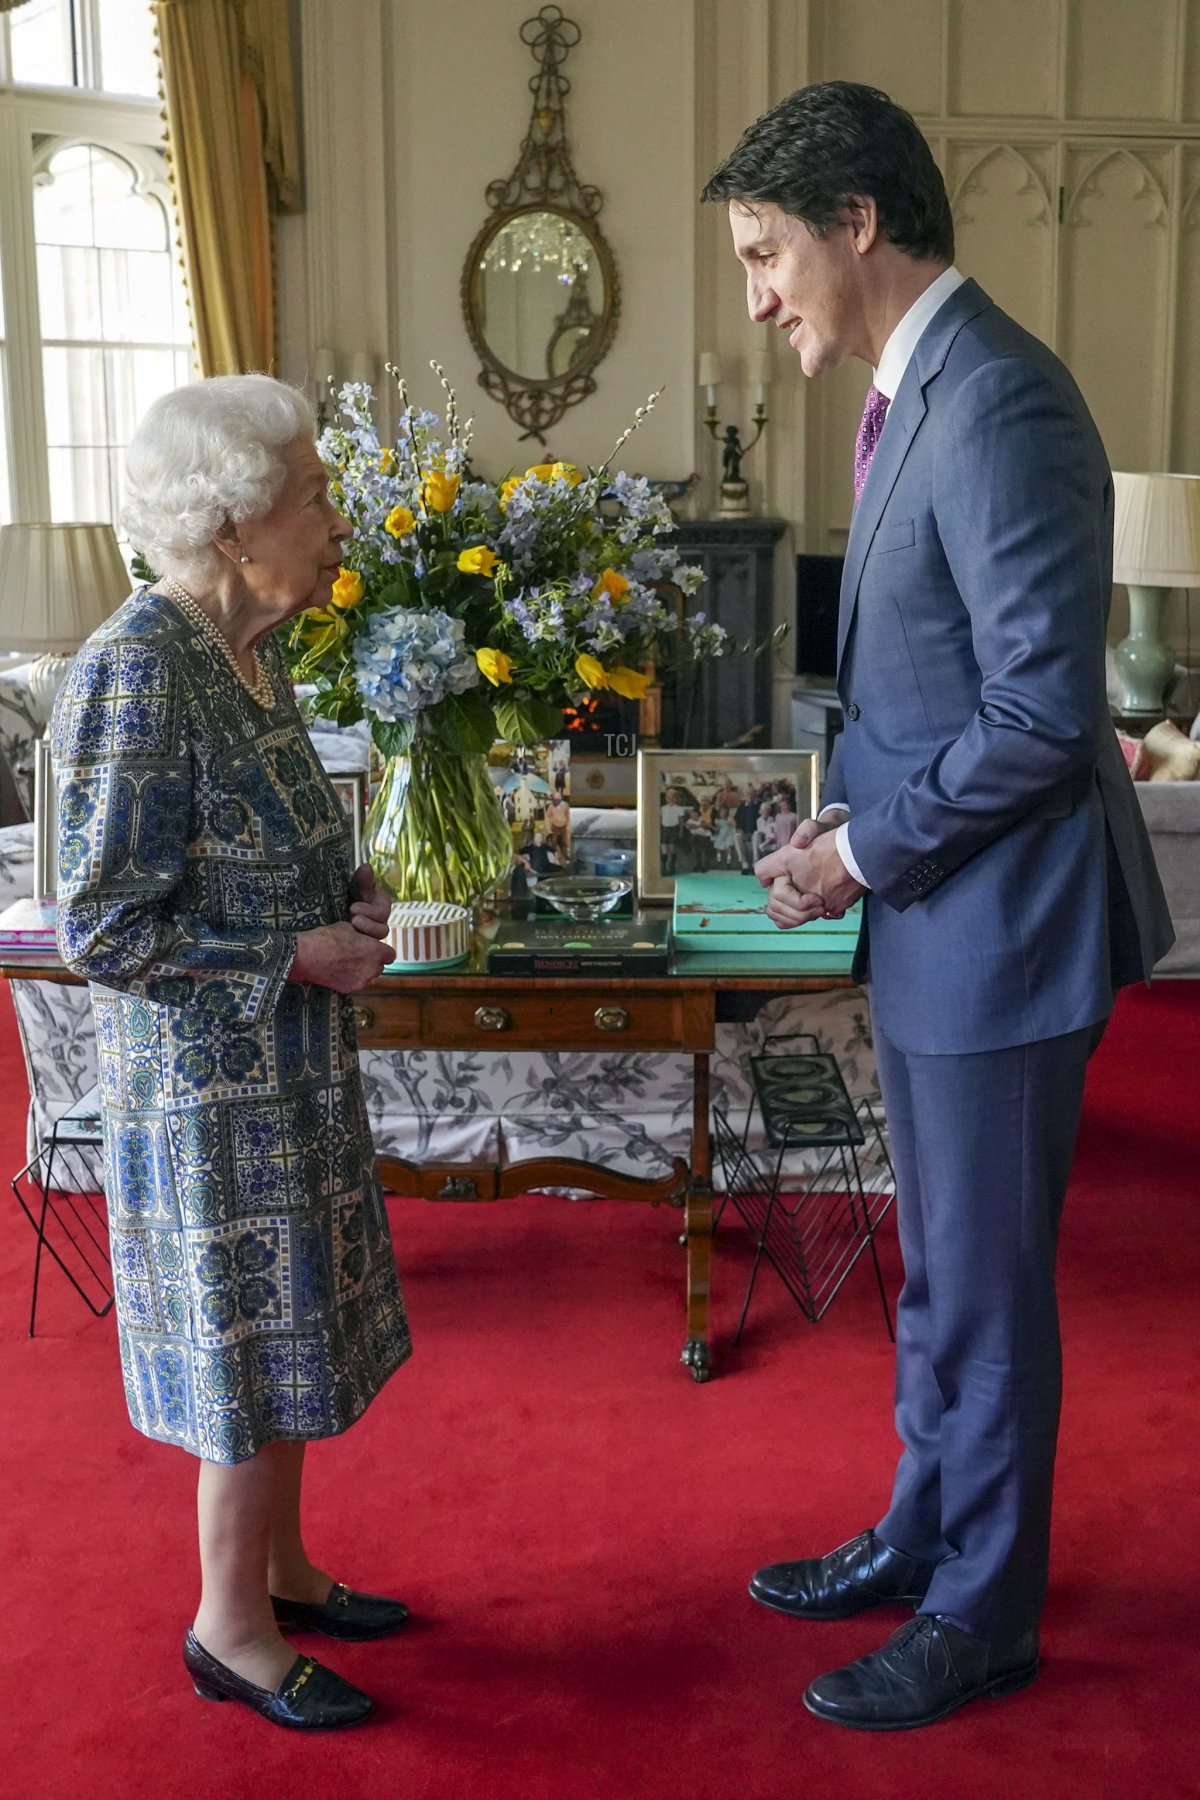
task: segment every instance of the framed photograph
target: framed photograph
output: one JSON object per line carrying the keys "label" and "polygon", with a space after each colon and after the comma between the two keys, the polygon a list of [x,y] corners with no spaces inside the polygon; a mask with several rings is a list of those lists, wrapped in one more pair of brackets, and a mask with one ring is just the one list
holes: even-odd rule
{"label": "framed photograph", "polygon": [[757,859],[787,842],[800,819],[814,815],[819,801],[819,759],[816,752],[791,749],[753,751],[652,749],[638,752],[638,888],[641,901],[669,901],[673,896],[676,873],[748,874]]}
{"label": "framed photograph", "polygon": [[35,901],[52,900],[56,894],[57,870],[57,813],[54,775],[48,735],[35,738],[33,748],[33,897]]}
{"label": "framed photograph", "polygon": [[328,777],[351,821],[353,848],[353,862],[356,869],[363,861],[363,831],[367,806],[367,791],[368,779],[365,771],[356,771],[350,773],[332,774]]}
{"label": "framed photograph", "polygon": [[569,872],[571,860],[571,740],[566,737],[528,746],[498,741],[488,754],[489,775],[512,839],[515,891],[526,891],[540,876]]}

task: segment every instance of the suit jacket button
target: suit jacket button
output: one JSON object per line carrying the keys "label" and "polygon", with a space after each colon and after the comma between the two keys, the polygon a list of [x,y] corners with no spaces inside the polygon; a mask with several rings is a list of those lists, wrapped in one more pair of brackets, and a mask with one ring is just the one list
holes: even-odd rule
{"label": "suit jacket button", "polygon": [[847,717],[852,721],[856,721],[859,719],[861,710],[857,703],[851,701],[847,707]]}

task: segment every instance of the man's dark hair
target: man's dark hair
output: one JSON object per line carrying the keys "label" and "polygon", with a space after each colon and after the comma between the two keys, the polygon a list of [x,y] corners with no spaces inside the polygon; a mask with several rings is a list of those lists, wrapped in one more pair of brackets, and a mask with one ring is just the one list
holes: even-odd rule
{"label": "man's dark hair", "polygon": [[885,237],[913,259],[954,260],[954,226],[944,183],[928,145],[911,115],[879,90],[857,83],[831,80],[801,88],[784,99],[746,130],[737,146],[712,174],[700,197],[705,201],[776,204],[821,238],[841,219],[854,196],[874,198]]}

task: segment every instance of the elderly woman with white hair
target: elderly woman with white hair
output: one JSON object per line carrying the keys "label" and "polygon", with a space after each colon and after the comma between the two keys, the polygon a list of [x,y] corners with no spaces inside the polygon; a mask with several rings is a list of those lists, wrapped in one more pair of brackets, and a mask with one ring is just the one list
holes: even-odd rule
{"label": "elderly woman with white hair", "polygon": [[183,1653],[198,1695],[240,1699],[277,1724],[308,1730],[356,1723],[371,1700],[324,1665],[295,1655],[280,1626],[353,1640],[384,1635],[408,1620],[404,1605],[339,1585],[309,1560],[300,1529],[300,1489],[306,1441],[337,1435],[355,1422],[411,1349],[358,1072],[351,994],[381,972],[388,907],[368,868],[351,870],[347,821],[298,714],[274,630],[292,615],[328,602],[350,526],[332,505],[305,397],[265,374],[214,378],[168,394],[152,405],[129,447],[126,530],[160,577],[134,594],[81,648],[56,706],[52,735],[60,800],[59,946],[66,964],[89,980],[97,1031],[117,1320],[127,1406],[138,1430],[197,1455],[201,1601]]}

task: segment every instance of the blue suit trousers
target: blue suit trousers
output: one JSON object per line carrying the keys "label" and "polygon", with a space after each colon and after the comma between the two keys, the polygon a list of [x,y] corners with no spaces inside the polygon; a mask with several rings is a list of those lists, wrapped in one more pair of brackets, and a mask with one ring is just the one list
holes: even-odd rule
{"label": "blue suit trousers", "polygon": [[1040,1041],[968,1055],[905,1054],[889,1041],[875,1020],[875,1050],[897,1177],[897,1213],[905,1276],[897,1317],[896,1424],[902,1447],[890,1508],[875,1529],[894,1548],[939,1563],[922,1610],[946,1615],[964,1630],[996,1640],[1014,1637],[1037,1625],[1047,1583],[1052,1482],[1061,1397],[1061,1354],[1055,1280],[1058,1229],[1077,1132],[1087,1061],[1103,1034],[1104,1022]]}

